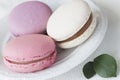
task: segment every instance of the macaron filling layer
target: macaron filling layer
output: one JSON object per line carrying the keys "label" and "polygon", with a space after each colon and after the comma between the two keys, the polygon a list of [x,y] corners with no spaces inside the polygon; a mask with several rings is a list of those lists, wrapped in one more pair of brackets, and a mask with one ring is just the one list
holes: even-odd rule
{"label": "macaron filling layer", "polygon": [[43,58],[38,59],[30,61],[24,61],[18,62],[20,61],[16,62],[18,61],[14,61],[7,59],[5,56],[4,59],[8,62],[14,64],[22,65],[35,63],[38,62],[39,62],[53,56],[56,51],[52,51],[54,52],[49,55]]}
{"label": "macaron filling layer", "polygon": [[66,40],[62,41],[58,41],[58,43],[62,43],[73,40],[82,35],[89,27],[92,22],[93,18],[92,12],[88,20],[82,28],[74,35]]}

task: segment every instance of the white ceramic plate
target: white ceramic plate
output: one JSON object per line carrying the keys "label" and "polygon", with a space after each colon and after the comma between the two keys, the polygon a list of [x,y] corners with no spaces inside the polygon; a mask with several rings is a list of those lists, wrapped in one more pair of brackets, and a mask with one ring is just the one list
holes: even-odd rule
{"label": "white ceramic plate", "polygon": [[[103,12],[90,0],[86,0],[92,9],[93,13],[95,13],[97,16],[98,21],[97,28],[96,28],[94,33],[93,34],[86,42],[79,46],[78,47],[67,50],[59,50],[58,52],[58,56],[55,64],[49,68],[46,69],[38,72],[32,73],[26,73],[28,74],[22,73],[16,73],[11,71],[7,69],[2,61],[2,55],[0,57],[0,79],[4,79],[3,78],[6,80],[10,79],[11,80],[36,80],[41,79],[39,80],[44,80],[57,76],[66,72],[70,70],[75,67],[81,63],[86,59],[95,51],[102,41],[104,37],[105,33],[107,29],[107,19]],[[6,40],[8,39],[9,35],[8,36],[9,32],[7,22],[7,17],[4,18],[4,19],[0,21],[0,52],[2,53],[2,49],[5,44]],[[44,0],[43,2],[47,3],[52,9],[53,10],[55,10],[58,6],[53,5],[53,3],[49,2],[52,0]],[[59,5],[66,2],[71,1],[69,0],[61,0],[61,3],[57,4]],[[54,1],[58,2],[56,0]]]}

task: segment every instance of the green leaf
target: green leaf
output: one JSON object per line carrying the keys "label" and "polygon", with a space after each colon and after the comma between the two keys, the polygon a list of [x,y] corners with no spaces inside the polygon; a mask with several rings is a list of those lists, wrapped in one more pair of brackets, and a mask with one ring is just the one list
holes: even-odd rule
{"label": "green leaf", "polygon": [[86,64],[85,65],[83,68],[83,72],[85,77],[89,79],[90,78],[95,75],[95,72],[93,66],[93,62],[89,62]]}
{"label": "green leaf", "polygon": [[102,77],[106,78],[111,77],[116,77],[117,69],[117,64],[114,58],[111,56],[107,54],[103,54],[99,56],[94,59],[94,64],[93,64],[95,72]]}

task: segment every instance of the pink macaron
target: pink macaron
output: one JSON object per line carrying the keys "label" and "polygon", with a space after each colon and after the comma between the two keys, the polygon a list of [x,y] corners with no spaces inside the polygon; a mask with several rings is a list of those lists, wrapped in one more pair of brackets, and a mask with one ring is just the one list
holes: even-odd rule
{"label": "pink macaron", "polygon": [[26,35],[18,37],[9,41],[6,45],[4,49],[4,52],[3,57],[5,65],[11,70],[17,72],[21,72],[25,73],[38,71],[46,68],[50,66],[55,62],[56,56],[56,47],[54,41],[49,37],[45,35],[39,34],[32,34],[30,35]]}
{"label": "pink macaron", "polygon": [[33,34],[44,33],[46,29],[46,25],[51,14],[52,14],[52,10],[48,7],[49,6],[39,1],[27,1],[29,2],[25,2],[15,7],[11,12],[9,16],[8,20],[10,31],[13,37],[15,37],[27,34]]}

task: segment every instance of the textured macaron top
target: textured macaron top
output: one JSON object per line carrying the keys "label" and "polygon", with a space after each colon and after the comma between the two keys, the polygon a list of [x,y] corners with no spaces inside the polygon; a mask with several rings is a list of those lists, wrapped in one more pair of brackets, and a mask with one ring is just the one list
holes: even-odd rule
{"label": "textured macaron top", "polygon": [[37,1],[27,1],[29,2],[25,2],[15,7],[10,14],[9,17],[8,21],[10,30],[13,35],[16,36],[27,34],[40,33],[44,32],[46,28],[47,22],[49,18],[52,13],[52,10],[45,4],[41,2]]}
{"label": "textured macaron top", "polygon": [[79,31],[85,24],[89,18],[91,14],[91,10],[88,4],[84,1],[80,0],[75,0],[77,1],[73,1],[63,5],[58,8],[51,16],[48,21],[47,27],[47,31],[48,35],[49,35],[57,41],[60,41],[65,40],[69,38]]}
{"label": "textured macaron top", "polygon": [[10,60],[15,61],[28,61],[40,59],[44,58],[50,55],[55,52],[55,44],[53,40],[49,37],[45,35],[37,34],[33,34],[31,35],[27,35],[19,37],[16,38],[9,41],[6,45],[4,49],[4,57]]}

